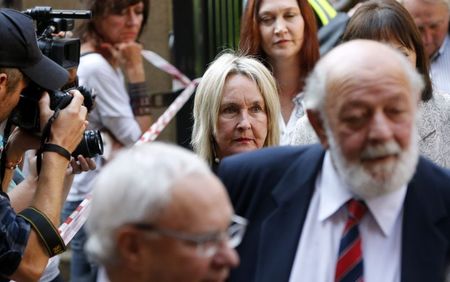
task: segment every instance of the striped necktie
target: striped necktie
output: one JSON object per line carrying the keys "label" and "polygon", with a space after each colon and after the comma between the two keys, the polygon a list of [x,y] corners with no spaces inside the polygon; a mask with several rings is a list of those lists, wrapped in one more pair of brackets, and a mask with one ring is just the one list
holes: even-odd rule
{"label": "striped necktie", "polygon": [[352,199],[346,203],[348,211],[348,217],[342,236],[340,243],[335,275],[335,281],[346,282],[364,281],[363,276],[363,261],[361,243],[361,239],[358,227],[359,222],[366,212],[367,208],[363,202]]}

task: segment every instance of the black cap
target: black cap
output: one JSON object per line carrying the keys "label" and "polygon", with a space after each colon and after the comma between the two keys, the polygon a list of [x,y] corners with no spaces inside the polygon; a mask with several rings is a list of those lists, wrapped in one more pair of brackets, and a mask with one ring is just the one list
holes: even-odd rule
{"label": "black cap", "polygon": [[69,74],[65,69],[44,55],[43,55],[38,46],[32,18],[18,11],[10,9],[0,9],[0,67],[18,68],[35,83],[45,89],[54,90],[59,89],[68,82]]}

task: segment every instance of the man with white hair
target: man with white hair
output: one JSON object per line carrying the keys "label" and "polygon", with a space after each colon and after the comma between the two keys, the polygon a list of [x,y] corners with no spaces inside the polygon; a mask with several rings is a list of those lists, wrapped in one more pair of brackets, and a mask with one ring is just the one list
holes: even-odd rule
{"label": "man with white hair", "polygon": [[450,260],[450,173],[418,155],[415,121],[418,101],[423,85],[421,78],[402,54],[381,43],[365,40],[355,40],[338,46],[319,61],[306,84],[305,101],[308,117],[321,141],[321,145],[270,148],[226,158],[220,165],[218,173],[228,190],[236,211],[248,218],[250,224],[238,252],[241,258],[241,265],[231,273],[230,281],[294,281],[443,281],[446,267]]}
{"label": "man with white hair", "polygon": [[431,77],[436,90],[450,94],[450,37],[449,33],[450,9],[450,0],[399,0],[412,16],[421,33],[426,53],[429,57],[431,62]]}
{"label": "man with white hair", "polygon": [[92,202],[92,208],[86,226],[89,237],[86,246],[87,253],[104,266],[109,281],[153,281],[157,282],[174,281],[223,281],[227,278],[230,268],[237,266],[239,262],[238,256],[233,248],[239,244],[245,230],[246,220],[234,214],[224,186],[211,171],[204,161],[191,152],[175,146],[156,142],[133,147],[119,153],[103,170],[96,181]]}

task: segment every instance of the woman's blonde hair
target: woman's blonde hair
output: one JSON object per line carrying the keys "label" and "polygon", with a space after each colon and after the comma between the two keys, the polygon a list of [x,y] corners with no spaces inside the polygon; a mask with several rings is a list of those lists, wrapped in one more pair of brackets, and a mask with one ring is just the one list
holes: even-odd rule
{"label": "woman's blonde hair", "polygon": [[204,74],[198,87],[195,96],[193,113],[194,123],[191,143],[195,152],[211,164],[213,163],[214,157],[214,136],[216,135],[219,110],[223,95],[223,91],[226,79],[232,74],[239,74],[244,75],[254,81],[262,95],[266,108],[266,112],[268,120],[267,129],[267,137],[264,143],[263,147],[279,145],[279,127],[280,105],[275,80],[267,68],[260,62],[256,59],[249,56],[238,55],[230,52],[227,52],[220,55],[208,68]]}

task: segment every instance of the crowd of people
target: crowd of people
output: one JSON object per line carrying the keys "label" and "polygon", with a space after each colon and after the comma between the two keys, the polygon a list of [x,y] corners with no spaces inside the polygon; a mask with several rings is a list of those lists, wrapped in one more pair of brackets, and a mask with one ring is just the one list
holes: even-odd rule
{"label": "crowd of people", "polygon": [[[69,91],[71,98],[67,106],[51,106],[50,93],[74,82],[68,72],[43,54],[38,46],[32,19],[16,10],[0,9],[0,71],[1,172],[0,209],[0,280],[56,282],[64,281],[58,270],[57,256],[67,248],[56,228],[91,194],[91,210],[85,227],[80,229],[71,242],[72,251],[70,281],[229,281],[233,282],[314,281],[450,281],[450,75],[450,0],[370,0],[359,3],[350,11],[337,14],[326,1],[274,0],[247,0],[242,17],[239,50],[222,53],[208,66],[196,90],[193,113],[192,152],[174,145],[157,142],[134,145],[152,121],[151,109],[143,102],[148,93],[139,38],[147,21],[151,4],[149,0],[86,0],[86,8],[93,12],[93,18],[80,25],[75,33],[81,40],[80,62],[76,70],[79,84],[95,90],[95,107],[89,113],[78,90]],[[23,99],[24,93],[31,93],[39,111],[39,134],[31,133],[14,122],[16,107]],[[87,129],[102,131],[107,153],[90,158],[73,154]],[[321,55],[318,26],[335,32],[328,52]],[[19,170],[26,157],[26,175]]]}

